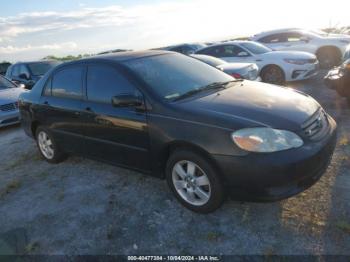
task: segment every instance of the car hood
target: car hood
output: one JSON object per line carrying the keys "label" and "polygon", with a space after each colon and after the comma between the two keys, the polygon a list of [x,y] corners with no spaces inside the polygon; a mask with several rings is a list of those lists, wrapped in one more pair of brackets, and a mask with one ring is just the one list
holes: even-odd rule
{"label": "car hood", "polygon": [[278,58],[299,59],[315,59],[316,57],[316,56],[312,54],[307,52],[295,51],[271,51],[273,52],[269,52],[259,55],[263,58],[268,58],[272,59],[274,58]]}
{"label": "car hood", "polygon": [[20,94],[24,92],[25,91],[21,88],[7,88],[9,89],[0,90],[0,104],[4,104],[16,102],[18,99]]}
{"label": "car hood", "polygon": [[[257,126],[267,126],[275,128],[296,131],[300,130],[301,125],[317,111],[320,106],[313,98],[305,94],[295,90],[274,85],[250,81],[244,81],[242,82],[234,83],[229,87],[216,93],[182,102],[182,106],[193,112],[204,114],[206,117],[210,116],[215,121],[212,123],[218,123],[217,119],[225,119],[220,123],[225,123],[224,127],[233,129],[237,128]],[[240,122],[242,126],[238,126]]]}

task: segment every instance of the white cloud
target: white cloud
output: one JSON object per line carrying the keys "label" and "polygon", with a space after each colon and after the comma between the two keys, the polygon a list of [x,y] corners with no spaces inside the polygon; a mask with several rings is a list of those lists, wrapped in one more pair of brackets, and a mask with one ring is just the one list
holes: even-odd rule
{"label": "white cloud", "polygon": [[73,42],[65,42],[67,43],[56,44],[52,44],[36,46],[29,45],[20,47],[9,45],[4,47],[0,47],[0,53],[7,54],[24,52],[28,52],[42,50],[51,51],[69,49],[75,49],[77,48],[77,44]]}
{"label": "white cloud", "polygon": [[[240,35],[248,35],[263,30],[281,27],[319,27],[328,26],[330,19],[334,22],[338,22],[342,25],[350,23],[346,9],[337,9],[337,12],[330,12],[328,3],[319,2],[315,5],[313,1],[296,0],[288,7],[284,1],[266,0],[252,0],[247,4],[238,5],[234,0],[198,0],[184,1],[168,0],[162,2],[126,7],[115,5],[96,8],[89,8],[82,2],[77,10],[66,12],[40,12],[22,13],[15,16],[0,17],[0,56],[5,54],[12,60],[19,56],[10,57],[10,55],[21,53],[24,57],[36,55],[40,58],[49,51],[58,51],[54,54],[70,54],[74,52],[94,52],[101,51],[103,47],[137,49],[149,48],[176,43],[185,42],[212,40]],[[339,6],[343,4],[341,0],[333,0],[333,6]],[[66,45],[67,41],[76,43],[76,47]]]}

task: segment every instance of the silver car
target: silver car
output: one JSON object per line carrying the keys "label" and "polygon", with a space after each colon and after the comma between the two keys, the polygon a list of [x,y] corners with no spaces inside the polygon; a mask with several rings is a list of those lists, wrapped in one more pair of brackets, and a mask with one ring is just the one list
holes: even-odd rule
{"label": "silver car", "polygon": [[260,81],[259,75],[258,74],[259,70],[257,65],[253,63],[229,63],[221,59],[214,57],[206,55],[204,55],[194,54],[190,56],[201,61],[217,68],[234,77],[239,79],[243,79],[255,81]]}
{"label": "silver car", "polygon": [[0,127],[2,127],[14,124],[19,122],[19,118],[18,101],[19,96],[24,90],[23,88],[19,87],[4,77],[0,76]]}

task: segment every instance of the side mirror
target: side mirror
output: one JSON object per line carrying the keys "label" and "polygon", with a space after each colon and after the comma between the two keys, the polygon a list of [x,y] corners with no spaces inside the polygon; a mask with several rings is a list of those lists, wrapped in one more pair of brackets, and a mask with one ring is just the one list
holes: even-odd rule
{"label": "side mirror", "polygon": [[120,95],[112,97],[112,105],[115,107],[135,107],[142,106],[143,104],[143,102],[141,98],[137,96],[130,94],[124,94]]}
{"label": "side mirror", "polygon": [[29,80],[29,77],[25,74],[20,74],[18,77],[21,79],[25,80]]}
{"label": "side mirror", "polygon": [[238,53],[238,57],[246,57],[250,55],[247,53],[248,52],[243,51]]}

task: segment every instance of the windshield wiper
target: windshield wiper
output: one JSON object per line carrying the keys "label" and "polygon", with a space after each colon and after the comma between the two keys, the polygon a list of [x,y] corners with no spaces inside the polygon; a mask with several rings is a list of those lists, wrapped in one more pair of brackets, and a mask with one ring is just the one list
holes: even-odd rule
{"label": "windshield wiper", "polygon": [[194,95],[201,92],[211,90],[227,88],[227,85],[230,83],[235,82],[239,82],[242,80],[237,79],[235,80],[228,81],[224,82],[214,82],[208,85],[204,86],[200,88],[191,90],[173,99],[172,101],[177,101]]}

